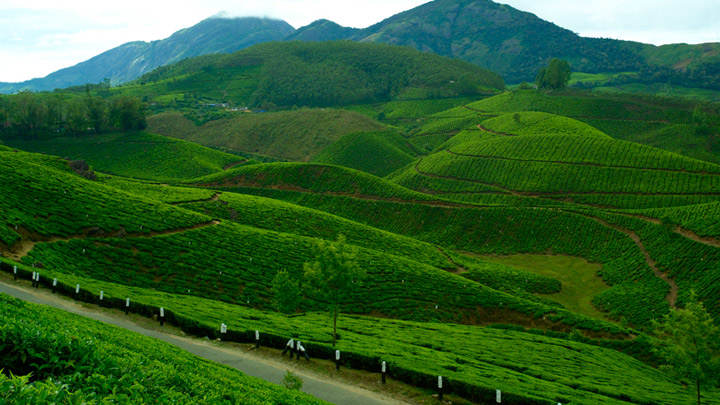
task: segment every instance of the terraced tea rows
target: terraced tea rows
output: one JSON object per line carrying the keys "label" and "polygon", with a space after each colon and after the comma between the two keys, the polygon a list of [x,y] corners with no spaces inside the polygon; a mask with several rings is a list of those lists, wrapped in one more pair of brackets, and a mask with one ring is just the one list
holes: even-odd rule
{"label": "terraced tea rows", "polygon": [[[348,366],[378,372],[380,360],[386,360],[390,377],[429,388],[435,384],[437,375],[443,375],[449,390],[482,403],[494,399],[495,389],[502,389],[504,401],[511,403],[546,403],[550,401],[620,403],[627,401],[638,403],[683,403],[693,395],[667,376],[641,362],[619,352],[587,344],[613,347],[637,354],[645,353],[649,343],[645,335],[634,341],[605,341],[575,337],[578,341],[569,340],[567,334],[536,330],[524,332],[519,328],[499,325],[489,328],[431,323],[420,323],[363,317],[345,316],[337,346],[342,352],[343,363]],[[301,317],[290,317],[200,298],[169,294],[138,288],[133,288],[49,272],[48,277],[58,276],[68,294],[76,283],[82,284],[81,299],[97,303],[98,291],[105,292],[105,306],[123,306],[127,297],[131,297],[132,310],[147,315],[157,313],[159,306],[164,307],[168,321],[180,325],[187,331],[211,337],[219,336],[219,323],[226,323],[229,329],[223,340],[253,341],[255,329],[261,332],[261,345],[281,348],[289,336],[301,339],[312,357],[329,358],[335,354],[331,345],[331,323],[326,313],[310,313]],[[457,346],[457,338],[474,344]]]}
{"label": "terraced tea rows", "polygon": [[[5,373],[0,372],[0,403],[100,403],[123,402],[128,403],[175,402],[180,403],[201,402],[226,402],[252,404],[272,404],[283,403],[318,404],[325,403],[299,391],[291,391],[190,354],[172,345],[116,327],[47,307],[23,302],[0,294],[0,355]],[[21,377],[30,371],[32,383],[9,384],[8,372]]]}
{"label": "terraced tea rows", "polygon": [[[3,181],[0,217],[3,223],[2,242],[8,250],[23,234],[25,239],[41,239],[56,236],[60,237],[90,233],[147,233],[187,227],[209,222],[212,218],[187,210],[174,208],[161,203],[94,182],[72,173],[63,161],[56,158],[51,166],[35,163],[28,153],[0,152],[0,171]],[[66,169],[60,169],[64,164]]]}
{"label": "terraced tea rows", "polygon": [[222,171],[227,166],[246,162],[244,158],[210,149],[193,143],[148,133],[117,133],[112,134],[74,138],[60,138],[38,141],[13,141],[11,144],[24,150],[49,154],[87,161],[95,170],[130,177],[159,181],[177,181],[189,178],[198,177]]}
{"label": "terraced tea rows", "polygon": [[243,188],[235,190],[284,200],[330,213],[394,233],[408,236],[454,250],[478,253],[510,254],[536,252],[550,252],[584,257],[603,264],[602,277],[612,288],[592,301],[599,307],[618,317],[622,316],[637,325],[647,324],[650,320],[667,311],[668,307],[665,297],[668,292],[668,285],[655,276],[635,244],[627,235],[603,224],[596,219],[561,211],[557,209],[500,207],[496,208],[450,207],[368,200],[349,197],[253,188]]}

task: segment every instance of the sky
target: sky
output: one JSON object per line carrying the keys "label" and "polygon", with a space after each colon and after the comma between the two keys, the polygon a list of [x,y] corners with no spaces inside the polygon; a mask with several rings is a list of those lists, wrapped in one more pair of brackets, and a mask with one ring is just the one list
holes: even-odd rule
{"label": "sky", "polygon": [[[176,31],[193,25],[206,18],[223,12],[231,16],[256,16],[283,19],[296,29],[322,18],[350,27],[364,28],[391,16],[427,2],[427,0],[210,0],[127,0],[110,2],[81,0],[0,0],[0,82],[16,82],[44,76],[62,68],[71,66],[127,42],[140,40],[149,41],[166,38]],[[585,36],[631,40],[654,44],[720,42],[720,0],[497,0],[521,10],[531,12],[541,18]]]}

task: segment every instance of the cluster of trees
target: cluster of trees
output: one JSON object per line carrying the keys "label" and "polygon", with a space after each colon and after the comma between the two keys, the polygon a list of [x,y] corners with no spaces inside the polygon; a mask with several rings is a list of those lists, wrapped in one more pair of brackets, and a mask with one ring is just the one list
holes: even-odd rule
{"label": "cluster of trees", "polygon": [[549,62],[548,66],[541,68],[538,73],[536,79],[536,83],[539,88],[557,90],[565,88],[571,77],[571,71],[569,63],[567,61],[555,58]]}
{"label": "cluster of trees", "polygon": [[59,92],[51,93],[35,93],[27,91],[15,94],[0,96],[0,136],[30,139],[86,134],[96,134],[121,130],[125,132],[146,129],[146,105],[136,98],[124,96],[112,98],[104,98],[88,94],[80,95]]}

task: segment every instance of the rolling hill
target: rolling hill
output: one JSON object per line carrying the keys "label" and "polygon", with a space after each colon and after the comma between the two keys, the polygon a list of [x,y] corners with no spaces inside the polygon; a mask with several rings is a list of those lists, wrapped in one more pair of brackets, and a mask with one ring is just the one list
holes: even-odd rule
{"label": "rolling hill", "polygon": [[198,126],[180,113],[165,113],[154,115],[148,119],[148,131],[174,138],[179,138],[199,144],[232,152],[264,156],[282,160],[309,161],[319,154],[322,150],[349,133],[375,131],[385,128],[381,124],[357,113],[334,109],[301,109],[294,111],[284,111],[260,114],[242,114],[238,116],[210,121]]}

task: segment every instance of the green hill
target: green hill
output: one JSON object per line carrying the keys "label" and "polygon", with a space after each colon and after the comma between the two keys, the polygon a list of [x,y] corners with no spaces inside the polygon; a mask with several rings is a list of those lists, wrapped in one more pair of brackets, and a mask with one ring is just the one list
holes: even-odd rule
{"label": "green hill", "polygon": [[[100,235],[147,234],[209,223],[211,218],[194,212],[169,206],[141,196],[128,193],[87,179],[71,171],[66,162],[56,158],[37,159],[35,154],[0,151],[0,165],[3,181],[0,217],[3,252],[21,250],[21,240],[46,240],[56,237],[90,234]],[[51,166],[43,160],[52,160]]]}
{"label": "green hill", "polygon": [[707,195],[720,196],[720,166],[689,158],[637,144],[609,139],[582,137],[571,135],[529,135],[520,137],[500,137],[472,143],[464,143],[428,156],[405,170],[417,176],[441,178],[448,182],[463,181],[497,188],[503,193],[561,199],[572,199],[574,195],[583,196],[585,204],[593,196],[612,195],[697,196],[701,198]]}
{"label": "green hill", "polygon": [[136,133],[118,133],[67,138],[53,138],[45,140],[12,140],[7,143],[24,150],[62,156],[77,160],[84,160],[96,170],[117,175],[160,181],[179,181],[222,171],[228,167],[244,163],[244,158],[210,149],[193,143],[144,132]]}
{"label": "green hill", "polygon": [[183,139],[203,145],[239,153],[254,154],[295,161],[308,161],[314,158],[321,150],[349,133],[381,130],[384,126],[356,113],[332,109],[303,109],[295,111],[288,111],[260,114],[244,114],[233,118],[214,120],[198,126],[179,113],[166,113],[153,116],[148,119],[148,131],[175,138]]}
{"label": "green hill", "polygon": [[292,391],[207,360],[199,358],[170,344],[123,329],[60,310],[25,302],[0,294],[1,313],[0,350],[4,373],[0,373],[0,403],[104,403],[117,402],[140,403],[175,402],[186,403],[216,403],[225,402],[255,404],[296,403],[301,404],[319,404],[323,402],[303,393]]}
{"label": "green hill", "polygon": [[382,177],[414,161],[416,151],[410,147],[405,139],[395,132],[387,131],[383,132],[369,132],[349,134],[327,147],[312,160],[316,163],[320,163],[347,167],[363,171],[377,176]]}
{"label": "green hill", "polygon": [[717,134],[719,125],[717,106],[707,104],[699,105],[693,101],[681,99],[668,99],[634,96],[593,95],[589,93],[561,94],[553,95],[535,91],[513,91],[470,104],[463,110],[450,110],[444,116],[471,115],[473,111],[477,114],[513,113],[523,111],[533,111],[544,112],[571,118],[584,122],[599,130],[613,138],[640,143],[714,163],[720,163],[720,151],[717,147]]}
{"label": "green hill", "polygon": [[299,106],[320,107],[379,102],[400,99],[434,98],[495,92],[504,89],[504,83],[498,75],[469,63],[396,46],[347,42],[293,42],[265,43],[228,55],[212,55],[193,58],[168,66],[164,66],[117,90],[124,95],[143,95],[158,108],[169,107],[196,106],[198,102],[228,103],[233,106],[255,106],[264,108],[274,106]]}
{"label": "green hill", "polygon": [[380,199],[398,199],[416,201],[435,200],[432,197],[410,190],[367,173],[352,169],[321,164],[285,163],[270,163],[264,164],[249,165],[228,170],[224,173],[220,173],[189,181],[188,184],[205,187],[222,188],[239,188],[246,187],[291,190],[314,193],[329,193],[341,195],[349,195]]}
{"label": "green hill", "polygon": [[554,134],[563,135],[572,135],[588,137],[611,139],[609,136],[594,128],[584,123],[568,118],[540,112],[517,112],[512,114],[506,114],[498,117],[485,120],[481,123],[482,128],[493,132],[512,135],[550,135]]}

